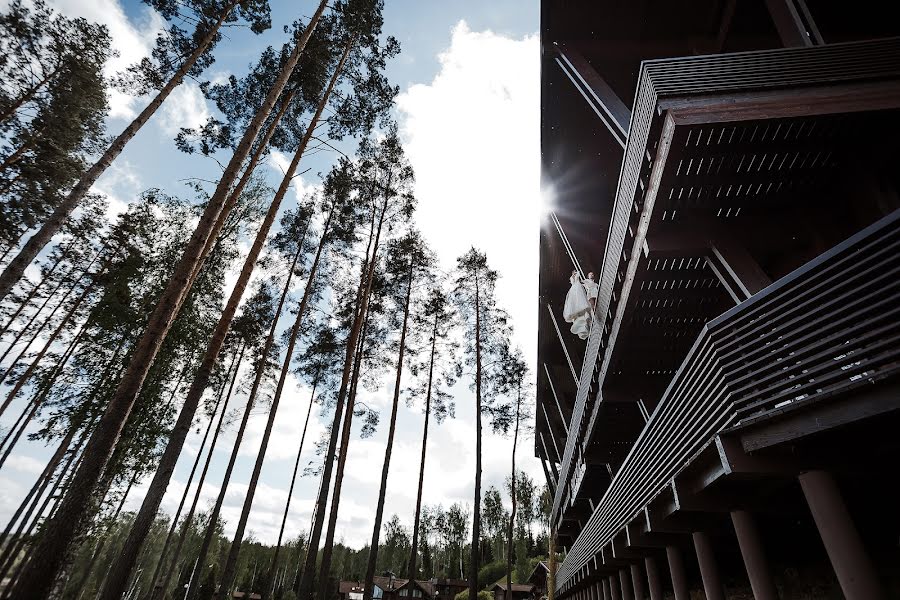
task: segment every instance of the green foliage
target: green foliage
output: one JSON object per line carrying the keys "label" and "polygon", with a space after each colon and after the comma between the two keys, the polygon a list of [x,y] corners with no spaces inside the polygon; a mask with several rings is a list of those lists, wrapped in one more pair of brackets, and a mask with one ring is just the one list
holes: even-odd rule
{"label": "green foliage", "polygon": [[479,589],[484,589],[505,578],[506,574],[506,563],[505,558],[488,563],[478,570],[478,585]]}
{"label": "green foliage", "polygon": [[83,19],[69,19],[57,14],[40,1],[32,3],[15,0],[0,16],[0,104],[0,239],[0,248],[14,246],[24,232],[42,223],[86,168],[86,156],[102,148],[107,104],[103,68],[111,53],[109,36],[105,27],[90,23]]}
{"label": "green foliage", "polygon": [[[477,595],[478,600],[493,600],[494,598],[493,594],[486,590],[480,590]],[[454,600],[468,600],[469,596],[468,590],[466,590],[461,592],[454,597]]]}

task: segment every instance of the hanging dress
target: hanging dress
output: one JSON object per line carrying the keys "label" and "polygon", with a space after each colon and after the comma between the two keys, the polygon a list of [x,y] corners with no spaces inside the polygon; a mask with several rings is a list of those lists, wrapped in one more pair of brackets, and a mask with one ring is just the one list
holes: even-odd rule
{"label": "hanging dress", "polygon": [[597,282],[589,278],[583,278],[582,284],[584,287],[586,294],[588,300],[596,300],[598,296],[599,287]]}
{"label": "hanging dress", "polygon": [[570,277],[570,282],[571,286],[564,303],[563,316],[565,321],[572,324],[570,331],[574,334],[577,335],[582,339],[586,339],[589,332],[590,307],[585,290],[578,275],[575,274]]}

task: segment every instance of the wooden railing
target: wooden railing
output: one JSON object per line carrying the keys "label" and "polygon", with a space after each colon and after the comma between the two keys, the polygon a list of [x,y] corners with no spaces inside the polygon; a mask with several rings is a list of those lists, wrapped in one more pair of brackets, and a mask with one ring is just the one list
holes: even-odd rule
{"label": "wooden railing", "polygon": [[561,587],[578,571],[684,467],[685,463],[716,434],[749,418],[756,419],[870,386],[900,373],[900,210],[896,211],[720,316],[707,323],[662,398],[656,410],[562,564],[556,582]]}

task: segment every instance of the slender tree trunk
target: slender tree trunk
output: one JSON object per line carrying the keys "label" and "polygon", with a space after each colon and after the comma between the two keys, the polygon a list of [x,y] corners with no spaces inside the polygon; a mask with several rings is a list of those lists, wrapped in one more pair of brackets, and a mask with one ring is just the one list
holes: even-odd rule
{"label": "slender tree trunk", "polygon": [[[100,600],[113,600],[123,593],[141,545],[150,528],[176,464],[201,397],[206,387],[219,353],[269,232],[291,183],[293,176],[311,137],[312,128],[324,109],[346,57],[346,52],[319,105],[316,113],[266,214],[224,311],[211,338],[208,348],[180,413],[153,481],[139,513],[107,582]],[[239,183],[228,201],[233,205],[246,184],[277,124],[286,111],[295,91],[290,91],[286,95],[276,116],[273,120]],[[218,232],[224,223],[225,210],[220,214],[214,229]],[[199,271],[198,267],[190,278],[195,279]]]}
{"label": "slender tree trunk", "polygon": [[[0,549],[5,549],[8,543],[12,542],[10,535],[13,528],[36,494],[38,495],[42,494],[56,469],[62,461],[76,432],[76,428],[70,427],[66,435],[61,441],[51,458],[25,497],[19,505],[16,511],[8,522],[6,527],[0,536]],[[1,555],[0,557],[0,565],[5,560]]]}
{"label": "slender tree trunk", "polygon": [[[178,309],[188,290],[187,285],[205,247],[211,227],[217,219],[239,170],[295,67],[302,51],[328,1],[323,0],[287,61],[259,111],[247,129],[204,212],[132,355],[128,368],[85,450],[86,457],[78,471],[46,535],[42,536],[36,556],[16,585],[15,594],[19,597],[40,599],[49,595],[70,555],[77,539],[83,530],[81,525],[93,508],[93,491],[115,447],[136,400],[148,371],[177,314]],[[6,270],[0,280],[0,299],[21,275],[25,267],[20,264],[8,278]],[[47,234],[32,250],[27,263],[50,238]]]}
{"label": "slender tree trunk", "polygon": [[[506,564],[507,600],[513,600],[512,585],[512,565],[514,525],[517,509],[516,470],[516,450],[520,419],[521,395],[521,387],[518,393],[514,431],[511,464],[511,487],[510,491],[512,507],[507,532]],[[524,576],[520,572],[519,577]]]}
{"label": "slender tree trunk", "polygon": [[548,537],[549,569],[548,575],[547,596],[548,600],[554,600],[555,594],[555,580],[557,567],[556,554],[556,534],[555,527],[551,524]]}
{"label": "slender tree trunk", "polygon": [[0,123],[4,122],[8,119],[29,100],[33,97],[36,92],[53,78],[59,72],[62,63],[58,63],[54,68],[40,80],[29,88],[4,110],[0,114]]}
{"label": "slender tree trunk", "polygon": [[[207,385],[232,322],[286,193],[300,159],[305,149],[309,138],[304,138],[280,187],[269,207],[223,312],[212,335],[208,346],[170,436],[159,465],[127,539],[111,570],[99,600],[114,600],[120,598],[125,591],[130,573],[136,561],[142,544],[152,525],[166,489],[173,473],[198,406]],[[241,181],[245,186],[254,165],[249,164]],[[265,136],[270,138],[278,121],[274,119]],[[287,107],[287,100],[282,105],[279,115],[283,115]],[[235,199],[241,190],[236,188],[229,199]],[[263,149],[259,148],[255,155],[257,161]],[[217,225],[220,229],[224,222],[220,216]],[[192,280],[198,275],[194,272]]]}
{"label": "slender tree trunk", "polygon": [[0,444],[0,448],[7,447],[0,459],[0,470],[12,450],[50,392],[54,383],[79,343],[87,328],[87,320],[73,339],[47,379],[36,393],[29,405],[24,408],[21,415]]}
{"label": "slender tree trunk", "polygon": [[377,504],[371,544],[369,551],[363,599],[371,600],[372,596],[378,551],[381,525],[383,514],[387,483],[392,453],[393,442],[396,429],[396,422],[401,386],[407,329],[410,305],[414,265],[414,261],[410,260],[404,309],[404,315],[400,337],[391,415],[381,478],[381,482]]}
{"label": "slender tree trunk", "polygon": [[114,512],[110,517],[108,526],[98,541],[97,545],[92,553],[91,558],[89,562],[74,588],[79,591],[79,599],[84,590],[86,584],[100,555],[109,539],[109,535],[117,519],[138,476],[138,471],[135,470]]}
{"label": "slender tree trunk", "polygon": [[[214,507],[211,511],[209,519],[198,555],[198,563],[201,575],[206,565],[206,559],[215,531],[215,526],[221,509],[243,436],[261,383],[267,366],[267,360],[273,344],[278,321],[282,312],[286,298],[290,289],[290,284],[301,254],[303,245],[301,241],[294,256],[266,339],[260,354],[260,358],[242,418]],[[323,228],[323,233],[319,245],[314,263],[310,270],[309,282],[315,274],[328,231],[332,210]],[[187,597],[192,597],[198,584],[199,577],[191,580],[187,593]]]}
{"label": "slender tree trunk", "polygon": [[365,257],[360,276],[360,283],[356,294],[353,323],[346,345],[341,387],[339,391],[329,437],[329,448],[325,454],[319,488],[311,517],[311,525],[304,558],[298,566],[298,581],[294,586],[300,599],[311,596],[321,531],[324,521],[324,510],[330,484],[331,462],[334,456],[344,403],[347,391],[347,382],[353,358],[357,352],[359,333],[356,329],[361,321],[362,296],[368,271],[368,263],[374,236],[377,209],[373,205],[370,222],[370,229]]}
{"label": "slender tree trunk", "polygon": [[[221,412],[201,479],[197,486],[198,497],[201,490],[210,459],[227,410],[228,402],[238,374],[246,344],[242,344],[239,350],[235,351],[220,390],[208,425],[199,448],[178,507],[174,515],[154,570],[146,597],[153,599],[156,595],[156,585],[162,566],[165,561],[170,541],[177,527],[180,516],[183,509],[198,465],[204,451],[209,434],[216,420],[216,416],[227,387],[229,392]],[[185,524],[189,524],[196,504],[191,507],[191,512],[185,519]],[[175,558],[180,550],[181,544],[179,543]],[[162,590],[167,589],[164,585]]]}
{"label": "slender tree trunk", "polygon": [[49,269],[31,289],[23,300],[19,304],[16,310],[9,318],[0,331],[0,336],[4,336],[11,326],[16,320],[21,313],[30,303],[38,291],[50,278],[57,268],[68,256],[69,247],[74,241],[65,248],[60,251],[58,256]]}
{"label": "slender tree trunk", "polygon": [[[18,528],[13,535],[15,539],[10,539],[0,558],[0,580],[5,579],[17,556],[26,542],[26,537],[31,536],[34,529],[56,492],[67,478],[70,471],[80,460],[80,453],[87,438],[88,429],[86,429],[60,471],[56,478],[49,476],[41,487],[22,519]],[[25,562],[24,558],[10,580],[18,577]],[[12,580],[5,589],[2,598],[8,597],[12,590]],[[52,479],[53,484],[41,503],[41,497]]]}
{"label": "slender tree trunk", "polygon": [[[355,394],[349,396],[344,414],[343,427],[341,431],[341,450],[339,454],[328,524],[319,571],[319,600],[327,600],[328,578],[330,571],[334,537],[339,506],[343,475],[345,466],[352,422]],[[357,320],[364,320],[368,312],[368,304],[377,260],[380,238],[388,205],[389,197],[386,191],[378,222],[371,257],[369,261],[366,281],[359,314]],[[346,395],[346,386],[344,381],[349,373],[350,362],[356,362],[354,367],[357,372],[362,359],[351,361],[351,351],[355,346],[362,328],[354,326],[345,361],[345,373],[339,393],[338,406],[342,404],[339,396]],[[330,462],[327,457],[335,455],[331,443],[335,437],[336,432],[333,428],[323,476],[327,484],[330,480]],[[336,409],[336,419],[340,414]],[[323,488],[327,491],[327,485]]]}
{"label": "slender tree trunk", "polygon": [[[223,570],[220,591],[230,595],[238,556],[244,532],[251,508],[266,452],[286,380],[289,372],[295,346],[315,283],[315,273],[311,271],[306,284],[303,296],[299,304],[296,317],[290,335],[280,375],[269,410],[267,421],[260,445],[236,530]],[[297,248],[302,248],[304,240],[301,240]]]}
{"label": "slender tree trunk", "polygon": [[478,275],[476,271],[475,280],[475,339],[476,361],[476,462],[472,538],[470,553],[469,600],[477,600],[478,586],[478,577],[480,558],[480,534],[481,526],[480,519],[482,460],[482,376],[481,349],[480,288]]}
{"label": "slender tree trunk", "polygon": [[263,594],[264,598],[268,596],[274,595],[277,583],[276,579],[278,563],[278,559],[282,545],[284,531],[288,517],[292,496],[296,481],[301,457],[311,413],[313,407],[318,381],[318,377],[316,377],[313,382],[308,409],[294,466],[290,485],[278,537],[274,551],[268,578],[271,583],[267,584],[265,592]]}
{"label": "slender tree trunk", "polygon": [[424,476],[429,422],[430,418],[433,374],[437,337],[438,319],[436,315],[432,332],[432,340],[429,363],[428,380],[426,394],[425,416],[423,428],[422,445],[415,514],[414,518],[411,549],[407,575],[408,579],[415,579],[417,574],[417,554]]}
{"label": "slender tree trunk", "polygon": [[[39,336],[45,326],[50,323],[57,310],[62,307],[68,298],[104,251],[104,246],[84,269],[80,271],[79,275],[52,310],[48,316],[44,318],[23,349],[8,367],[0,377],[0,383],[2,383],[18,362],[27,352],[31,345]],[[25,325],[17,333],[0,358],[0,362],[4,361],[13,348],[30,329],[49,303],[52,298],[56,298],[58,290],[69,280],[71,272],[57,283]],[[4,411],[0,407],[0,415]]]}
{"label": "slender tree trunk", "polygon": [[223,8],[216,22],[198,44],[196,48],[142,112],[125,128],[106,150],[98,161],[84,173],[65,199],[57,206],[35,234],[28,240],[19,253],[7,266],[0,277],[0,301],[5,298],[12,287],[22,276],[27,267],[60,229],[66,220],[87,194],[92,186],[120,154],[128,143],[159,108],[176,87],[180,85],[187,74],[213,41],[225,20],[238,3],[238,0],[231,0]]}
{"label": "slender tree trunk", "polygon": [[[79,309],[84,300],[89,296],[93,288],[95,281],[94,279],[85,289],[69,310],[65,316],[48,338],[44,345],[29,365],[25,372],[17,379],[16,383],[10,391],[0,410],[1,415],[28,381],[43,358],[56,339],[67,326]],[[2,466],[2,460],[0,460],[0,466]]]}

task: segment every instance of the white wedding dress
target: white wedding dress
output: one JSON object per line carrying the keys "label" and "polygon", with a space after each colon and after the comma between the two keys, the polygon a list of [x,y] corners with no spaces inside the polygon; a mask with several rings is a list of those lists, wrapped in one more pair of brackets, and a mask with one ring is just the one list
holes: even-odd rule
{"label": "white wedding dress", "polygon": [[565,300],[563,311],[563,316],[565,321],[572,324],[570,329],[573,334],[577,335],[582,339],[587,339],[589,332],[590,307],[585,289],[580,279],[577,275],[573,275],[570,279],[571,286]]}
{"label": "white wedding dress", "polygon": [[588,278],[584,278],[582,282],[584,289],[585,289],[587,298],[590,302],[591,299],[597,300],[599,288],[598,283]]}

